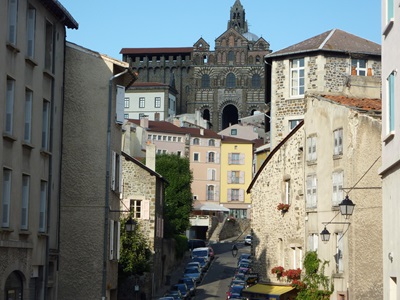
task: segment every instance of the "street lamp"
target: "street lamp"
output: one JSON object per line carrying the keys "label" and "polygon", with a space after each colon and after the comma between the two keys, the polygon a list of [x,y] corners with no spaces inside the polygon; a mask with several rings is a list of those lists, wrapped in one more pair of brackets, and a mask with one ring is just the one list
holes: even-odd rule
{"label": "street lamp", "polygon": [[328,242],[330,238],[330,233],[326,228],[326,226],[325,226],[323,231],[320,233],[321,239],[324,243]]}
{"label": "street lamp", "polygon": [[133,232],[135,230],[137,223],[134,219],[133,220],[131,216],[126,222],[125,224],[125,228],[126,232]]}
{"label": "street lamp", "polygon": [[345,198],[339,205],[340,211],[341,214],[345,216],[345,218],[352,215],[353,213],[354,207],[355,205],[349,198],[347,194]]}

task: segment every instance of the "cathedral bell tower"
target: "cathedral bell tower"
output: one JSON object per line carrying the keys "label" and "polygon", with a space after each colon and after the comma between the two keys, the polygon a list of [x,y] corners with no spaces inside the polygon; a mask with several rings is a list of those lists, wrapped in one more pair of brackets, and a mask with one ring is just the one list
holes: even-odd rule
{"label": "cathedral bell tower", "polygon": [[240,1],[241,0],[236,0],[233,6],[230,11],[230,19],[228,22],[228,29],[231,28],[235,29],[237,31],[242,34],[248,31],[247,20],[246,22],[245,15],[245,11]]}

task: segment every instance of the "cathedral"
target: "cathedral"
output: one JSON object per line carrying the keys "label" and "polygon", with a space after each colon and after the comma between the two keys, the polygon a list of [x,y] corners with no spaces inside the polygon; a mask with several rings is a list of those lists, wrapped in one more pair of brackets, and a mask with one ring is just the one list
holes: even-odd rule
{"label": "cathedral", "polygon": [[130,63],[134,71],[139,73],[139,82],[156,82],[168,84],[178,92],[175,111],[179,114],[200,112],[204,120],[208,120],[212,130],[217,132],[237,123],[239,119],[251,115],[256,111],[265,111],[265,79],[264,56],[271,52],[269,43],[263,38],[249,32],[245,12],[240,0],[236,0],[230,11],[230,18],[227,25],[227,30],[216,38],[214,51],[210,50],[210,44],[201,37],[192,47],[162,48],[124,48],[120,51],[123,60]]}

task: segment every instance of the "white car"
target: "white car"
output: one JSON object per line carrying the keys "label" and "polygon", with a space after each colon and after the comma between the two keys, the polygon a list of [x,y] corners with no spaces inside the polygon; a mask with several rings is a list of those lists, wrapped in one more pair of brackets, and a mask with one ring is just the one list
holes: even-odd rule
{"label": "white car", "polygon": [[251,245],[252,243],[252,239],[253,239],[251,235],[246,235],[244,239],[244,244],[247,245]]}

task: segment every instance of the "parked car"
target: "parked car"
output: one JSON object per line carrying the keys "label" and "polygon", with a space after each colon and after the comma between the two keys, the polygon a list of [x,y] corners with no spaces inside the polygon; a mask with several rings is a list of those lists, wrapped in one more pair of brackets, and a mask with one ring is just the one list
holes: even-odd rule
{"label": "parked car", "polygon": [[181,292],[178,290],[170,290],[163,296],[166,297],[173,297],[174,300],[182,300],[183,298]]}
{"label": "parked car", "polygon": [[173,285],[171,288],[172,291],[177,290],[181,291],[182,299],[187,300],[189,300],[191,297],[190,290],[185,283],[180,283]]}
{"label": "parked car", "polygon": [[186,268],[193,267],[191,266],[199,268],[203,273],[203,268],[200,262],[195,261],[191,261],[187,263]]}
{"label": "parked car", "polygon": [[200,247],[202,248],[197,248],[193,249],[191,253],[191,257],[192,259],[196,257],[201,257],[206,258],[209,262],[210,260],[210,251],[208,247]]}
{"label": "parked car", "polygon": [[242,260],[243,259],[249,259],[251,258],[251,254],[247,253],[243,253],[239,256],[238,261],[238,262]]}
{"label": "parked car", "polygon": [[238,266],[242,263],[247,263],[251,264],[253,262],[251,261],[253,260],[244,258],[239,261],[238,262],[237,266]]}
{"label": "parked car", "polygon": [[175,298],[171,296],[164,296],[160,298],[157,299],[160,300],[174,300]]}
{"label": "parked car", "polygon": [[194,250],[192,249],[203,247],[207,247],[207,245],[206,241],[199,239],[189,239],[188,242],[188,246],[189,250]]}
{"label": "parked car", "polygon": [[178,283],[185,283],[189,289],[190,290],[190,294],[193,298],[194,294],[195,296],[197,285],[193,278],[187,277],[183,277],[178,280]]}
{"label": "parked car", "polygon": [[201,271],[197,268],[186,268],[184,271],[183,275],[184,277],[188,277],[192,278],[197,282],[195,283],[200,283],[202,278],[202,276]]}
{"label": "parked car", "polygon": [[251,245],[252,243],[252,239],[253,239],[252,235],[246,235],[244,239],[244,244],[247,245]]}
{"label": "parked car", "polygon": [[190,261],[195,262],[199,262],[201,266],[203,273],[207,271],[209,266],[209,262],[208,259],[207,259],[203,257],[195,257]]}
{"label": "parked car", "polygon": [[241,273],[246,274],[250,272],[251,272],[251,267],[250,263],[246,262],[241,262],[238,267],[237,273]]}
{"label": "parked car", "polygon": [[245,287],[245,285],[243,284],[236,284],[231,286],[230,287],[228,291],[227,290],[227,295],[226,299],[230,299],[232,296],[232,298],[237,297],[241,297],[242,291]]}

